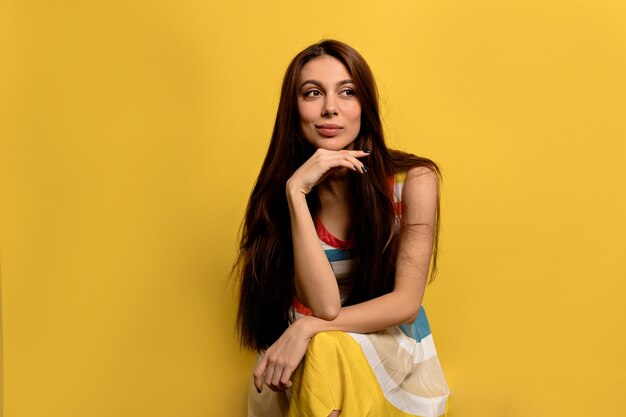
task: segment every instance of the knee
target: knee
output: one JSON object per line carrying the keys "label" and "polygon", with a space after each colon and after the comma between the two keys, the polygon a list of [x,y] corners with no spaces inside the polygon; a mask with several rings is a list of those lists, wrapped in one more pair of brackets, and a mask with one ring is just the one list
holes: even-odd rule
{"label": "knee", "polygon": [[341,349],[342,344],[340,338],[345,335],[343,332],[335,331],[331,331],[327,332],[321,332],[315,335],[311,340],[308,347],[307,351],[313,353],[318,352],[321,350],[326,351],[329,349],[334,350]]}

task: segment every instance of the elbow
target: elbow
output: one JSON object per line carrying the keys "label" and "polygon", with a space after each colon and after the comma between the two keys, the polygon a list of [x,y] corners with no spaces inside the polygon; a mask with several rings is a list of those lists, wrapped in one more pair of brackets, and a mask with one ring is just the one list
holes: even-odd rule
{"label": "elbow", "polygon": [[329,321],[336,319],[340,312],[341,308],[341,304],[333,305],[326,305],[312,311],[314,316],[321,319]]}
{"label": "elbow", "polygon": [[410,317],[402,322],[404,323],[402,324],[410,324],[414,323],[417,318],[417,314],[415,315],[408,316]]}
{"label": "elbow", "polygon": [[419,304],[416,308],[414,307],[407,311],[405,320],[402,322],[405,324],[410,324],[414,323],[418,316],[420,309],[421,306]]}
{"label": "elbow", "polygon": [[395,297],[394,303],[397,307],[396,313],[399,324],[410,324],[414,323],[418,316],[422,306],[421,296],[417,297],[414,293],[406,291],[394,291],[393,293]]}

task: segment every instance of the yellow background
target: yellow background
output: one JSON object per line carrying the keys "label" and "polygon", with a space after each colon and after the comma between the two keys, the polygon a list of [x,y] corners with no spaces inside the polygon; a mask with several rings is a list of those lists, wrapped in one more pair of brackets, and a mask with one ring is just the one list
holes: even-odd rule
{"label": "yellow background", "polygon": [[626,4],[615,0],[327,2],[123,1],[4,1],[0,10],[1,82],[0,160],[2,347],[2,409],[5,417],[160,417],[243,416],[252,356],[239,350],[233,330],[234,302],[228,276],[235,252],[237,230],[269,140],[283,72],[291,58],[304,47],[327,36],[349,42],[367,58],[379,82],[389,145],[435,159],[444,170],[441,269],[437,280],[427,289],[426,304],[439,354],[452,390],[449,417],[625,416],[626,368],[626,221]]}

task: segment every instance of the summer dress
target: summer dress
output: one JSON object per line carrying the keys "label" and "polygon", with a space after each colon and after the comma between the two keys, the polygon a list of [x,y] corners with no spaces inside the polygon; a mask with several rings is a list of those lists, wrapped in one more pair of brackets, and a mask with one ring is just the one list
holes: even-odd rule
{"label": "summer dress", "polygon": [[[293,387],[285,392],[274,392],[266,388],[259,394],[251,383],[248,398],[248,417],[327,417],[332,410],[341,410],[341,417],[407,417],[411,416],[436,417],[445,413],[449,390],[436,351],[425,310],[421,306],[417,319],[411,324],[392,327],[378,332],[363,334],[335,331],[318,333],[310,342],[304,358],[292,377]],[[349,290],[353,262],[350,241],[343,241],[330,234],[319,220],[315,222],[318,236],[337,278],[343,301]],[[401,197],[406,173],[399,173],[390,179],[397,215],[401,216]],[[295,299],[294,306],[296,318],[310,314],[309,310]]]}

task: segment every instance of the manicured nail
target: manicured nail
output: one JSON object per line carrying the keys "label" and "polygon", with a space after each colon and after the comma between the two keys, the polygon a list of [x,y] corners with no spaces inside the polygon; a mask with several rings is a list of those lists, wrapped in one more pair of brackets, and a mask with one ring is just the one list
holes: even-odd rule
{"label": "manicured nail", "polygon": [[372,151],[369,149],[365,149],[362,151],[368,154]]}
{"label": "manicured nail", "polygon": [[261,393],[261,390],[257,388],[257,392],[260,393]]}
{"label": "manicured nail", "polygon": [[367,167],[364,165],[362,165],[362,168],[365,173],[369,172],[368,171]]}
{"label": "manicured nail", "polygon": [[358,170],[357,167],[353,165],[353,170],[356,171]]}

